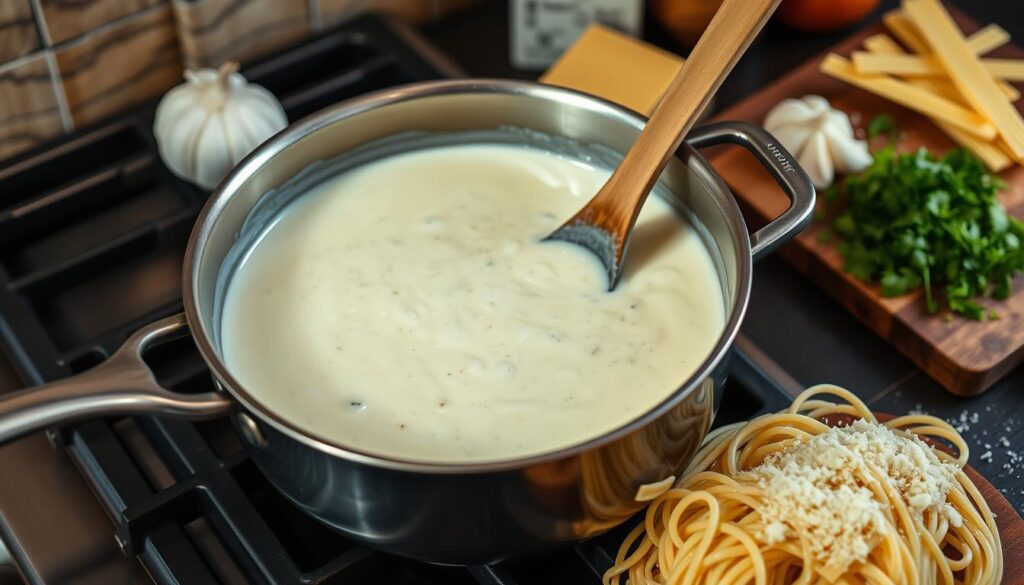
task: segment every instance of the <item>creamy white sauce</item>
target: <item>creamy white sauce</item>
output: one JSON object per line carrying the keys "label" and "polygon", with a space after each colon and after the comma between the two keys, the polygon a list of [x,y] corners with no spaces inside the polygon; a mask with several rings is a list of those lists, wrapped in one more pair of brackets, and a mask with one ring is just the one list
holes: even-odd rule
{"label": "creamy white sauce", "polygon": [[651,197],[641,212],[620,285],[609,294],[603,269],[592,254],[572,244],[538,242],[596,194],[609,172],[536,150],[501,145],[470,145],[430,149],[388,158],[332,178],[298,199],[267,232],[232,278],[224,305],[222,332],[223,355],[232,374],[264,405],[303,428],[360,451],[409,460],[444,462],[490,461],[547,452],[595,437],[642,414],[677,389],[709,354],[725,324],[723,298],[711,258],[693,228],[659,198]]}

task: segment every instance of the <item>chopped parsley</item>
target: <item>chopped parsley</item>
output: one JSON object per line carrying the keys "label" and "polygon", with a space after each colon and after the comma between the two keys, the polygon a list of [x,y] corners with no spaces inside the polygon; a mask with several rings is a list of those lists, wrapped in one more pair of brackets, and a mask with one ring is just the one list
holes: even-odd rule
{"label": "chopped parsley", "polygon": [[1024,269],[1024,224],[1008,215],[996,196],[1002,185],[998,179],[989,174],[980,161],[963,149],[953,150],[939,158],[922,148],[914,153],[900,154],[890,145],[875,152],[873,164],[860,175],[848,177],[844,185],[846,208],[833,222],[833,230],[841,239],[837,246],[845,261],[845,269],[862,280],[880,283],[883,296],[898,296],[923,287],[929,312],[936,313],[938,306],[933,288],[941,287],[950,310],[974,319],[995,318],[974,299],[986,295],[1005,300],[1011,293],[1013,276]]}
{"label": "chopped parsley", "polygon": [[898,131],[895,123],[891,116],[883,113],[874,117],[869,124],[867,131],[869,139],[873,139],[880,136],[884,135],[888,136],[890,140],[894,138]]}

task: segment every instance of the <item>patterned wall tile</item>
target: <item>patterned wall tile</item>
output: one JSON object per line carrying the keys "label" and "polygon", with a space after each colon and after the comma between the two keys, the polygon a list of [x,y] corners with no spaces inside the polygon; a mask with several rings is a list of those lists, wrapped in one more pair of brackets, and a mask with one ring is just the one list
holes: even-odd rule
{"label": "patterned wall tile", "polygon": [[119,22],[116,26],[97,31],[58,49],[56,56],[70,112],[76,127],[92,122],[146,100],[155,98],[181,81],[181,62],[172,11],[169,6],[159,6]]}
{"label": "patterned wall tile", "polygon": [[168,2],[168,0],[39,0],[42,11],[42,18],[51,43],[55,45],[82,35],[101,26],[158,4]]}
{"label": "patterned wall tile", "polygon": [[413,23],[422,23],[433,17],[436,11],[436,0],[314,0],[318,5],[323,26],[327,27],[350,18],[364,11],[372,10],[388,14]]}
{"label": "patterned wall tile", "polygon": [[63,128],[55,86],[45,54],[38,53],[0,67],[0,159],[6,158],[37,144],[62,133]]}
{"label": "patterned wall tile", "polygon": [[173,5],[177,18],[182,50],[187,67],[216,67],[226,60],[246,61],[300,41],[311,34],[309,0],[174,0]]}
{"label": "patterned wall tile", "polygon": [[39,47],[39,39],[31,7],[30,0],[0,0],[0,64],[5,63],[32,52]]}

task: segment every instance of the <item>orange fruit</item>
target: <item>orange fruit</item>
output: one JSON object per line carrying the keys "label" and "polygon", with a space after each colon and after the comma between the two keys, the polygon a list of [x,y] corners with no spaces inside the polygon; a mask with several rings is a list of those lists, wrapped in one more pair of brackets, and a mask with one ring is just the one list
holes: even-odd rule
{"label": "orange fruit", "polygon": [[783,0],[776,13],[775,17],[782,22],[796,29],[811,32],[824,32],[833,31],[848,27],[862,20],[878,6],[880,0]]}

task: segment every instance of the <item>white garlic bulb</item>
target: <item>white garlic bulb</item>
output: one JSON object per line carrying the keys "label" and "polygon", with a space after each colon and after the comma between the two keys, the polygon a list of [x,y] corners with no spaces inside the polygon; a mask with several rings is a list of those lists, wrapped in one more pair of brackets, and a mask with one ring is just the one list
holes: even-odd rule
{"label": "white garlic bulb", "polygon": [[779,140],[785,148],[791,152],[817,188],[827,188],[832,184],[836,172],[845,173],[861,172],[871,164],[872,158],[866,141],[856,139],[849,118],[845,113],[833,108],[825,98],[815,95],[808,95],[801,99],[786,99],[775,106],[767,115],[764,124],[765,128]]}
{"label": "white garlic bulb", "polygon": [[238,71],[237,63],[226,63],[219,70],[207,69],[185,71],[186,83],[171,89],[160,101],[155,114],[154,133],[161,158],[174,173],[207,189],[215,187],[238,162],[263,142],[287,125],[286,115],[278,100],[265,88],[248,82]]}

